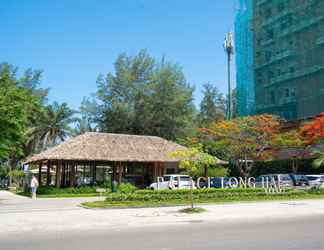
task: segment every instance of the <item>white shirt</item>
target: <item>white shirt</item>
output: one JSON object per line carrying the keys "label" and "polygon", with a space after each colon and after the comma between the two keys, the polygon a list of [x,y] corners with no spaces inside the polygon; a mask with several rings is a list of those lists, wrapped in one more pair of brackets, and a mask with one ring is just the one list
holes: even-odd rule
{"label": "white shirt", "polygon": [[33,178],[32,178],[31,182],[31,186],[32,188],[37,187],[38,187],[39,184],[37,179],[35,177]]}

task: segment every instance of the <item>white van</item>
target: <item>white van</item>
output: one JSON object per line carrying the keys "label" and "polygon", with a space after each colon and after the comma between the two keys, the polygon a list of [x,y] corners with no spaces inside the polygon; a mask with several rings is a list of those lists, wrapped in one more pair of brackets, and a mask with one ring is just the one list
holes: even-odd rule
{"label": "white van", "polygon": [[191,177],[187,175],[165,175],[161,178],[160,178],[158,182],[153,183],[150,185],[150,189],[154,190],[179,189],[190,189],[192,184],[194,189],[195,187],[193,180],[191,184]]}

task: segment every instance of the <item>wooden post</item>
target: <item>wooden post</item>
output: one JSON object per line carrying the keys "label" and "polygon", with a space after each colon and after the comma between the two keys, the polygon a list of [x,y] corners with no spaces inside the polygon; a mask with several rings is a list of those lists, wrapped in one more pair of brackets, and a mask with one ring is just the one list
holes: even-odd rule
{"label": "wooden post", "polygon": [[113,170],[112,177],[112,181],[115,181],[116,179],[116,164],[114,161],[112,169]]}
{"label": "wooden post", "polygon": [[158,172],[158,163],[154,162],[153,171],[153,182],[157,182]]}
{"label": "wooden post", "polygon": [[92,178],[93,176],[92,180],[93,179],[92,181],[94,185],[96,182],[96,163],[95,162],[91,164],[92,166]]}
{"label": "wooden post", "polygon": [[64,187],[65,185],[65,171],[66,169],[65,164],[63,161],[61,167],[62,168],[61,175],[61,187]]}
{"label": "wooden post", "polygon": [[164,163],[159,163],[159,175],[162,176],[164,175],[165,171]]}
{"label": "wooden post", "polygon": [[39,186],[41,186],[42,182],[42,163],[39,163],[39,169],[38,178]]}
{"label": "wooden post", "polygon": [[123,169],[122,164],[123,163],[119,162],[118,171],[118,183],[121,184],[122,180],[122,171]]}
{"label": "wooden post", "polygon": [[47,163],[47,172],[46,185],[49,186],[50,186],[51,182],[51,177],[50,173],[51,163],[49,160]]}
{"label": "wooden post", "polygon": [[71,168],[70,171],[70,179],[69,177],[70,181],[70,187],[74,187],[75,185],[75,178],[76,170],[76,166],[73,162],[70,167]]}
{"label": "wooden post", "polygon": [[61,163],[59,162],[57,162],[56,169],[56,187],[59,188],[60,188],[61,184]]}

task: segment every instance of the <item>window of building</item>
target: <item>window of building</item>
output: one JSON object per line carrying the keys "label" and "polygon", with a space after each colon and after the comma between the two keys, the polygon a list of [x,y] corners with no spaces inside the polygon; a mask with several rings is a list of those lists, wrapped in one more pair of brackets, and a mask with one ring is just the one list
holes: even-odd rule
{"label": "window of building", "polygon": [[295,72],[295,68],[294,67],[290,67],[289,70],[290,73],[294,73]]}
{"label": "window of building", "polygon": [[274,104],[275,102],[275,92],[273,91],[270,92],[271,103]]}
{"label": "window of building", "polygon": [[266,32],[267,36],[267,39],[273,39],[274,37],[274,33],[273,29],[271,29],[267,30],[267,34]]}
{"label": "window of building", "polygon": [[282,2],[278,4],[277,8],[278,12],[280,12],[284,10],[285,8],[285,4]]}
{"label": "window of building", "polygon": [[271,8],[267,8],[264,13],[266,18],[270,18],[272,14],[272,9]]}
{"label": "window of building", "polygon": [[268,63],[270,61],[272,56],[272,52],[270,51],[266,51],[265,54],[265,59]]}
{"label": "window of building", "polygon": [[285,30],[287,27],[287,23],[286,22],[282,22],[280,25],[281,30]]}
{"label": "window of building", "polygon": [[286,88],[285,91],[285,97],[289,97],[290,96],[290,92],[289,88]]}
{"label": "window of building", "polygon": [[269,71],[271,72],[268,72],[268,78],[271,80],[274,76],[274,72],[273,71]]}
{"label": "window of building", "polygon": [[257,45],[260,46],[261,45],[262,39],[260,38],[258,39],[257,40]]}

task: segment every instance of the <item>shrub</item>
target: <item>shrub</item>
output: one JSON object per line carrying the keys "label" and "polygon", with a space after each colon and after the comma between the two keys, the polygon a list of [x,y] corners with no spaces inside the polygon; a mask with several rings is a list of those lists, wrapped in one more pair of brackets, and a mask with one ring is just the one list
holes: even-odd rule
{"label": "shrub", "polygon": [[324,194],[324,189],[323,188],[313,187],[307,191],[309,192],[307,193],[312,194]]}
{"label": "shrub", "polygon": [[8,175],[9,176],[12,178],[14,184],[19,188],[23,185],[23,181],[25,177],[26,176],[24,172],[20,170],[13,170],[9,172]]}
{"label": "shrub", "polygon": [[[67,194],[89,194],[96,193],[96,191],[97,187],[93,186],[83,186],[79,187],[73,187],[65,188],[47,187],[39,187],[37,191],[38,194],[45,195]],[[107,192],[111,191],[108,188]]]}
{"label": "shrub", "polygon": [[[117,193],[109,194],[106,199],[108,201],[158,201],[179,200],[188,201],[190,193],[190,190],[181,189],[183,190],[162,190],[158,191],[146,190],[139,190],[135,192],[131,193]],[[193,198],[198,200],[219,199],[237,199],[241,197],[254,197],[260,195],[266,195],[264,189],[198,189],[193,191]]]}
{"label": "shrub", "polygon": [[138,189],[135,186],[130,183],[123,183],[119,184],[118,188],[118,192],[123,193],[132,193],[136,191]]}

